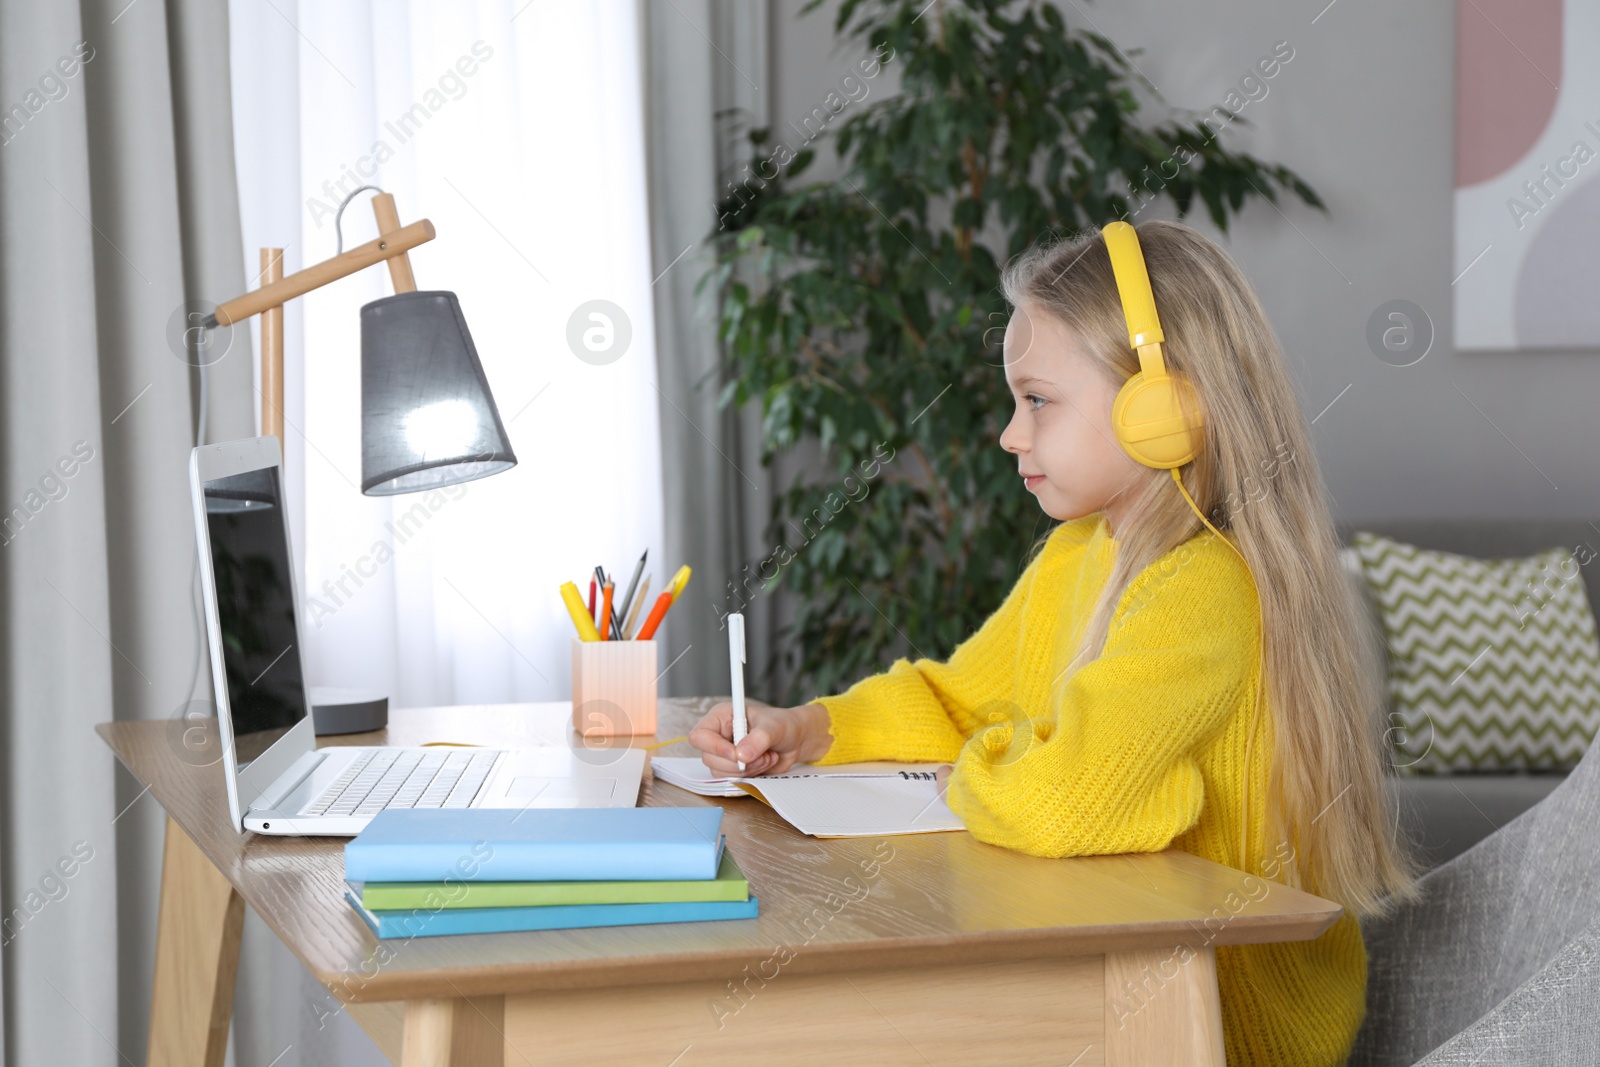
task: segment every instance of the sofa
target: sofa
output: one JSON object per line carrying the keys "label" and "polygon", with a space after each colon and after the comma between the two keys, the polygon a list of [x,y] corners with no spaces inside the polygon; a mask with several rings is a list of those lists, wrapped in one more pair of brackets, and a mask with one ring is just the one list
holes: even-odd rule
{"label": "sofa", "polygon": [[[1425,866],[1434,867],[1461,853],[1545,798],[1567,776],[1563,773],[1478,773],[1428,776],[1397,774],[1392,766],[1389,781],[1397,797],[1402,829],[1414,843]],[[1355,531],[1364,530],[1423,548],[1482,558],[1522,557],[1553,547],[1600,546],[1600,527],[1584,519],[1406,519],[1340,523],[1336,526],[1347,574],[1369,612],[1371,638],[1382,645],[1382,619],[1351,546]],[[1581,569],[1591,610],[1600,602],[1600,566]]]}

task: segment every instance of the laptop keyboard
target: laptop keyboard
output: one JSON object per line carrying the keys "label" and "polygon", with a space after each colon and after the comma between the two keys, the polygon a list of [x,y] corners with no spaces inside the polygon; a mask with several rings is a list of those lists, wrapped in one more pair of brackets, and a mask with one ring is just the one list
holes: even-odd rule
{"label": "laptop keyboard", "polygon": [[434,751],[379,749],[363,753],[313,802],[299,814],[336,816],[371,815],[387,808],[466,808],[485,782],[502,750]]}

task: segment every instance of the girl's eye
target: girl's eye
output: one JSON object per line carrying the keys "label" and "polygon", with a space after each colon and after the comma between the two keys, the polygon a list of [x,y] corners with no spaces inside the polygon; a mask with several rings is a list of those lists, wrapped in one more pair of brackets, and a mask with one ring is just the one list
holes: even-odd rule
{"label": "girl's eye", "polygon": [[[1032,410],[1038,410],[1039,405],[1047,401],[1036,394],[1030,394],[1025,395],[1024,399],[1028,401],[1032,406]],[[1040,403],[1032,403],[1037,400]]]}

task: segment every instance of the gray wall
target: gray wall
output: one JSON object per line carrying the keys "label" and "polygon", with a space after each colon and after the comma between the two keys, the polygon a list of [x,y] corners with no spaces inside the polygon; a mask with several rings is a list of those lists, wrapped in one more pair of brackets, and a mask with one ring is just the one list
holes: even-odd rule
{"label": "gray wall", "polygon": [[[1356,0],[1274,3],[1267,0],[1210,0],[1202,5],[1138,0],[1101,4],[1060,0],[1067,25],[1097,29],[1126,50],[1144,49],[1132,59],[1171,106],[1209,112],[1278,41],[1289,41],[1295,55],[1241,113],[1253,126],[1236,125],[1222,135],[1224,144],[1297,169],[1328,203],[1329,214],[1285,201],[1282,213],[1266,202],[1250,203],[1224,243],[1253,280],[1287,353],[1339,520],[1355,522],[1390,517],[1595,516],[1600,466],[1591,460],[1600,432],[1593,401],[1600,396],[1600,361],[1593,352],[1456,353],[1451,338],[1454,26],[1454,5],[1446,0],[1385,4]],[[773,0],[770,110],[775,128],[810,113],[859,53],[833,46],[831,6],[799,17],[802,0]],[[1425,359],[1398,368],[1378,360],[1366,344],[1366,323],[1376,308],[1393,298],[1414,301],[1431,317],[1436,337]],[[867,104],[892,88],[893,70],[874,82]],[[1201,209],[1186,220],[1219,238]],[[1172,214],[1163,204],[1148,208],[1140,218]]]}

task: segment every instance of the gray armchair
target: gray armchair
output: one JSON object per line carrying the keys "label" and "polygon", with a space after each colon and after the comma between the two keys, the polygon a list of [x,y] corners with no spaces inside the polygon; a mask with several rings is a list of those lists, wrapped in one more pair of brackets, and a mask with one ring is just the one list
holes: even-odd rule
{"label": "gray armchair", "polygon": [[1352,1067],[1383,1067],[1387,1065],[1515,1067],[1600,1064],[1600,758],[1592,745],[1581,762],[1545,799],[1463,853],[1422,877],[1423,899],[1386,917],[1361,923],[1369,957],[1367,1013],[1349,1062]]}

